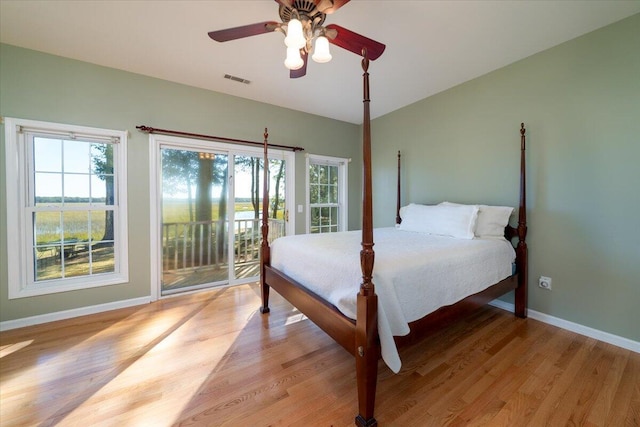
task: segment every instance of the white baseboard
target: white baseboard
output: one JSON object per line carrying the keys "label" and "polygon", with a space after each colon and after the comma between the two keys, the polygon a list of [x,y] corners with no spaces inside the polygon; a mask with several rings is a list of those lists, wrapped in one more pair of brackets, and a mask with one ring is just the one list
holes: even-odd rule
{"label": "white baseboard", "polygon": [[139,305],[147,304],[151,301],[150,297],[141,297],[132,299],[84,307],[29,317],[19,319],[0,322],[0,331],[4,331],[23,327],[41,324],[54,321],[72,318],[92,314]]}
{"label": "white baseboard", "polygon": [[[528,309],[528,317],[542,322],[592,338],[623,348],[640,353],[640,342],[635,341],[585,326],[546,314],[538,312],[534,310]],[[505,302],[500,300],[493,300],[490,305],[512,312],[514,311],[514,304]]]}

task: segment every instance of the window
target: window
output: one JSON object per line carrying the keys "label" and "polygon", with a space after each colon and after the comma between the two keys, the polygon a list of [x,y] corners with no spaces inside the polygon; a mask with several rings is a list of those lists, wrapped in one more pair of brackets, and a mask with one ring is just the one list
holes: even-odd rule
{"label": "window", "polygon": [[6,174],[9,283],[9,298],[17,298],[128,282],[127,252],[126,157],[127,136],[125,132],[7,118],[5,123],[6,159],[17,159],[17,163],[7,160]]}
{"label": "window", "polygon": [[347,214],[347,169],[348,159],[311,155],[307,155],[307,196],[308,206],[307,233],[321,233],[342,231],[346,230]]}

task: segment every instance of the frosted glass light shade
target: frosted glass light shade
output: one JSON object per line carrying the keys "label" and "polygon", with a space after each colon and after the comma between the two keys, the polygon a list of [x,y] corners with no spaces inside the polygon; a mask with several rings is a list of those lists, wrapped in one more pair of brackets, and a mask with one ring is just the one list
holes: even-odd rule
{"label": "frosted glass light shade", "polygon": [[287,68],[291,70],[295,70],[299,69],[303,66],[304,62],[300,54],[299,48],[287,47],[287,55],[284,64]]}
{"label": "frosted glass light shade", "polygon": [[314,53],[311,58],[316,62],[320,63],[324,63],[329,62],[332,58],[329,48],[329,42],[327,38],[323,36],[319,36],[316,41],[314,49]]}
{"label": "frosted glass light shade", "polygon": [[287,25],[287,35],[285,38],[285,43],[287,47],[299,49],[304,47],[306,45],[306,41],[303,33],[302,24],[298,19],[291,19]]}

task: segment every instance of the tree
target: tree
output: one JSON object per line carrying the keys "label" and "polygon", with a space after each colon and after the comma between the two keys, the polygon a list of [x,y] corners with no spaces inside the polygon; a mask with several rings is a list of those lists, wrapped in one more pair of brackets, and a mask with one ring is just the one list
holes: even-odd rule
{"label": "tree", "polygon": [[196,182],[198,166],[196,153],[184,150],[162,149],[162,192],[171,195],[187,194],[189,221],[194,222],[193,197],[193,186]]}
{"label": "tree", "polygon": [[252,173],[252,178],[251,199],[254,210],[254,218],[259,218],[260,204],[260,159],[252,157],[251,159]]}
{"label": "tree", "polygon": [[260,183],[262,174],[261,173],[261,163],[259,157],[235,156],[235,163],[236,167],[245,172],[250,172],[251,176],[250,199],[254,214],[254,218],[258,220],[261,206],[260,205],[260,197],[261,187]]}
{"label": "tree", "polygon": [[196,210],[195,221],[212,221],[212,193],[211,195],[214,174],[213,173],[213,160],[202,158],[198,160],[197,174],[196,197]]}
{"label": "tree", "polygon": [[[228,155],[201,153],[185,150],[166,149],[162,151],[162,157],[163,193],[172,194],[187,194],[189,214],[189,222],[196,222],[211,223],[214,228],[214,235],[216,242],[215,249],[218,254],[218,259],[223,259],[225,255],[225,246],[226,236],[224,224],[226,218],[228,191]],[[218,222],[212,223],[213,217],[212,207],[214,200],[213,190],[214,186],[219,186],[221,190],[218,206]],[[193,244],[199,247],[199,234]],[[195,199],[193,192],[195,187]]]}
{"label": "tree", "polygon": [[[92,144],[91,149],[94,171],[98,178],[105,182],[106,195],[105,196],[105,205],[109,206],[113,206],[115,202],[113,145],[108,143]],[[114,214],[113,210],[105,210],[105,230],[101,241],[114,241]]]}
{"label": "tree", "polygon": [[219,233],[217,233],[218,238],[216,239],[217,247],[216,249],[219,259],[224,259],[226,254],[225,251],[225,245],[227,238],[225,232],[224,224],[226,220],[227,214],[228,184],[228,161],[227,156],[217,156],[214,162],[215,178],[221,183],[221,190],[218,208],[218,223]]}
{"label": "tree", "polygon": [[277,214],[279,209],[280,203],[280,197],[281,183],[284,176],[284,170],[285,162],[282,160],[272,160],[270,161],[271,165],[269,166],[276,166],[278,169],[275,179],[274,192],[272,210],[272,218],[277,218]]}
{"label": "tree", "polygon": [[[254,213],[254,218],[258,219],[261,207],[261,197],[262,187],[261,183],[263,175],[262,168],[262,159],[258,157],[249,157],[237,156],[235,162],[237,167],[244,171],[249,171],[251,175],[250,199]],[[284,190],[285,164],[284,160],[274,159],[269,159],[268,182],[272,183],[271,176],[274,175],[274,189],[270,185],[271,215],[267,211],[267,215],[272,218],[276,218],[283,202],[281,195]]]}

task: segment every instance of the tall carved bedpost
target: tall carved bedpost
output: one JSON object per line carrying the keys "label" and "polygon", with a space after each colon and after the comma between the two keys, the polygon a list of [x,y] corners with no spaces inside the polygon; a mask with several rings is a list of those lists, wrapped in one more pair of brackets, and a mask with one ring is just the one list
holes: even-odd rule
{"label": "tall carved bedpost", "polygon": [[355,342],[356,348],[356,365],[359,411],[355,421],[357,426],[376,426],[377,422],[373,416],[377,379],[377,367],[379,356],[379,351],[377,328],[377,297],[372,279],[374,260],[374,255],[372,202],[371,143],[369,100],[369,76],[368,71],[369,61],[366,49],[362,49],[362,55],[364,106],[363,133],[363,186],[364,190],[363,201],[362,246],[360,257],[363,280],[357,298],[357,313]]}
{"label": "tall carved bedpost", "polygon": [[515,313],[518,317],[527,318],[527,302],[528,268],[528,248],[525,240],[527,232],[526,209],[526,184],[525,161],[525,152],[526,148],[524,123],[521,123],[521,153],[520,188],[520,193],[519,214],[517,230],[518,242],[516,249],[517,258],[518,286],[515,291]]}
{"label": "tall carved bedpost", "polygon": [[260,284],[261,288],[262,304],[260,308],[260,313],[268,313],[270,310],[268,306],[269,300],[269,286],[265,280],[265,266],[270,264],[270,249],[268,241],[268,232],[269,228],[268,223],[269,204],[268,181],[268,131],[265,127],[263,148],[264,152],[263,179],[263,199],[262,220],[261,231],[262,235],[260,265]]}
{"label": "tall carved bedpost", "polygon": [[402,220],[400,215],[401,201],[401,153],[402,152],[398,151],[397,158],[397,195],[396,218],[396,225],[401,224]]}

